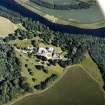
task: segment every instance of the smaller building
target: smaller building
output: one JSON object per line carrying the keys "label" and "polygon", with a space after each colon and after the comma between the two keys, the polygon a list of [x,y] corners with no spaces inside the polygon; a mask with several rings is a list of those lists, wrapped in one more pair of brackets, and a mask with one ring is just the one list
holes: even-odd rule
{"label": "smaller building", "polygon": [[61,56],[60,53],[54,53],[52,57],[53,60],[58,60],[63,58]]}
{"label": "smaller building", "polygon": [[26,47],[28,48],[22,49],[21,48],[21,52],[23,52],[25,54],[30,53],[34,53],[32,52],[36,51],[36,47],[30,46]]}
{"label": "smaller building", "polygon": [[47,52],[52,53],[53,53],[54,49],[52,47],[48,48],[50,47],[46,47]]}

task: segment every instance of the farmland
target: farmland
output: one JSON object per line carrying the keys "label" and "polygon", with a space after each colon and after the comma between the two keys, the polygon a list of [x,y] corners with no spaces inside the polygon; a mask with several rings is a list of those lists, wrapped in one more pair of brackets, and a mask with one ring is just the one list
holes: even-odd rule
{"label": "farmland", "polygon": [[95,0],[84,0],[86,1],[82,0],[83,1],[79,0],[67,0],[63,1],[59,0],[39,0],[41,1],[33,0],[29,0],[37,4],[50,9],[56,9],[61,10],[59,9],[64,10],[78,9],[86,9],[93,5],[94,3],[95,5]]}
{"label": "farmland", "polygon": [[87,72],[89,72],[100,85],[102,88],[104,84],[102,78],[100,71],[96,63],[93,61],[88,53],[86,53],[85,57],[86,57],[81,63],[81,65],[85,68]]}
{"label": "farmland", "polygon": [[51,9],[38,5],[35,3],[31,1],[27,0],[15,0],[16,2],[30,10],[34,12],[48,20],[54,23],[66,25],[70,25],[82,28],[93,29],[94,29],[98,28],[103,27],[105,26],[104,22],[104,18],[102,14],[100,9],[99,8],[97,4],[93,4],[93,5],[86,9],[77,9],[65,10],[61,10]]}
{"label": "farmland", "polygon": [[0,36],[4,37],[8,35],[9,34],[14,33],[14,32],[17,28],[17,26],[9,20],[3,17],[0,17]]}
{"label": "farmland", "polygon": [[39,105],[62,105],[60,104],[65,105],[65,104],[68,105],[104,105],[105,101],[104,99],[104,95],[102,90],[98,84],[83,70],[82,69],[82,68],[78,66],[76,66],[68,68],[66,72],[64,74],[62,79],[61,77],[60,81],[57,81],[53,87],[42,93],[35,94],[31,96],[28,96],[17,102],[12,105],[36,105],[34,104]]}

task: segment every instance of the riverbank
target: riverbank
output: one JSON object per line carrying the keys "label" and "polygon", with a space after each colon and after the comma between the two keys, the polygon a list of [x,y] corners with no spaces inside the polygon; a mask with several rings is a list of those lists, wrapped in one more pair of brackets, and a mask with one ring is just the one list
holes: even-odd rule
{"label": "riverbank", "polygon": [[39,15],[34,12],[33,12],[30,10],[19,4],[13,0],[1,0],[0,4],[1,8],[2,6],[7,8],[9,10],[17,13],[24,17],[27,17],[32,19],[32,20],[37,22],[37,21],[41,23],[43,26],[47,27],[52,30],[56,32],[67,33],[79,35],[78,34],[85,36],[83,35],[94,36],[101,37],[105,37],[105,27],[100,28],[96,29],[90,29],[80,28],[76,26],[65,25],[61,24],[62,25],[48,21],[48,19],[46,19]]}
{"label": "riverbank", "polygon": [[51,15],[47,13],[40,10],[39,6],[38,6],[34,4],[34,5],[27,0],[14,0],[15,2],[24,7],[41,16],[51,22],[56,24],[69,26],[73,26],[85,29],[96,29],[100,28],[105,27],[105,20],[100,20],[92,22],[86,23],[88,22],[82,22],[79,20],[73,19],[65,20],[67,19],[57,17],[53,15]]}

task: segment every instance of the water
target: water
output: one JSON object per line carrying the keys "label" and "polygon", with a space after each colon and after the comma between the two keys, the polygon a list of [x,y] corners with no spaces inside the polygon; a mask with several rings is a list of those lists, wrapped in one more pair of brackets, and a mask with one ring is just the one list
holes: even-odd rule
{"label": "water", "polygon": [[79,28],[72,26],[66,26],[52,23],[42,17],[37,14],[36,14],[29,10],[15,3],[14,0],[0,0],[0,5],[1,5],[11,10],[21,14],[23,16],[31,18],[36,21],[41,21],[39,22],[47,26],[51,29],[55,31],[57,31],[65,33],[80,34],[84,34],[96,36],[103,37],[105,37],[105,27],[97,29],[85,29]]}

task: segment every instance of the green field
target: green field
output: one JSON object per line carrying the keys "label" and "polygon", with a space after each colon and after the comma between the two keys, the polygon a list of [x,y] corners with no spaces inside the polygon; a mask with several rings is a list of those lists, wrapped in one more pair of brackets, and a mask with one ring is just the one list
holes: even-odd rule
{"label": "green field", "polygon": [[[78,0],[38,0],[40,1],[36,0],[29,0],[31,1],[40,3],[43,2],[41,3],[45,2],[44,3],[55,5],[53,4],[60,5],[64,5],[77,4],[81,2],[81,1],[81,0],[80,1]],[[82,1],[83,2],[87,3],[85,2],[92,2],[96,0],[82,0]]]}
{"label": "green field", "polygon": [[93,29],[94,29],[98,28],[103,27],[105,26],[104,17],[102,14],[102,13],[97,4],[89,7],[90,8],[84,9],[79,9],[65,10],[61,10],[51,9],[41,6],[40,6],[35,3],[31,2],[28,0],[14,0],[18,3],[28,9],[29,9],[34,12],[50,21],[54,23],[56,23],[66,25],[70,25],[82,28]]}
{"label": "green field", "polygon": [[104,93],[103,92],[98,84],[83,70],[82,69],[82,68],[78,66],[74,66],[74,67],[69,68],[60,81],[56,82],[56,84],[51,88],[45,92],[44,92],[40,94],[35,94],[31,96],[28,96],[19,101],[12,105],[105,105]]}
{"label": "green field", "polygon": [[94,79],[99,83],[102,88],[104,84],[101,73],[97,65],[92,59],[88,53],[86,53],[85,56],[86,57],[82,62],[81,64],[87,72],[91,74]]}

